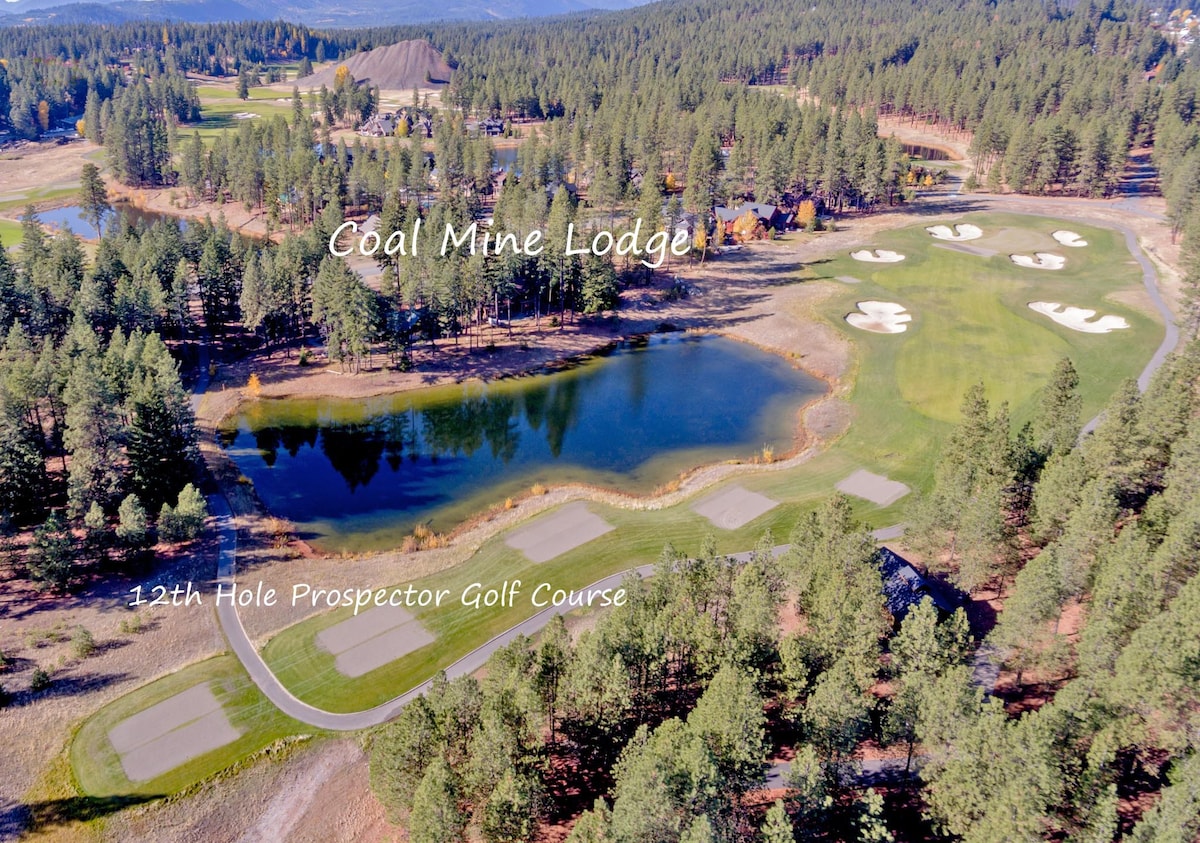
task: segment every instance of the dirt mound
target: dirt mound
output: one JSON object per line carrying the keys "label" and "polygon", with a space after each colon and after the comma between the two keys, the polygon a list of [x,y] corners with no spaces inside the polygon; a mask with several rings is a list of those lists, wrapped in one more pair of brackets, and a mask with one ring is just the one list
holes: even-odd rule
{"label": "dirt mound", "polygon": [[407,90],[432,84],[444,84],[450,80],[452,70],[443,59],[441,53],[426,41],[409,40],[354,55],[309,76],[297,80],[296,85],[302,88],[319,88],[322,84],[333,89],[337,67],[344,65],[355,79],[386,90]]}

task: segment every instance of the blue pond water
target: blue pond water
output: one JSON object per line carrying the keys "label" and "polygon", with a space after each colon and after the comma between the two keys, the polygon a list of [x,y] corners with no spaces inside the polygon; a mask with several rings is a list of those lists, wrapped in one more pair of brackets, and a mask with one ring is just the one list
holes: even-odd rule
{"label": "blue pond water", "polygon": [[394,545],[418,523],[427,522],[440,531],[537,483],[586,482],[633,492],[647,492],[691,467],[716,460],[753,457],[767,444],[778,454],[791,448],[798,407],[825,390],[821,382],[792,367],[786,360],[735,341],[713,336],[657,335],[647,341],[628,343],[565,370],[531,376],[433,388],[368,399],[265,399],[245,405],[226,425],[222,442],[273,514],[289,519],[308,537],[329,548],[364,549]]}

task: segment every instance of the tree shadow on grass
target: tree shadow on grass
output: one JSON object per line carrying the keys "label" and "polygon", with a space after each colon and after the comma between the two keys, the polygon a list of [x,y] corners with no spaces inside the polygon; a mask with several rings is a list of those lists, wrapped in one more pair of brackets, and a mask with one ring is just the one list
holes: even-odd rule
{"label": "tree shadow on grass", "polygon": [[42,831],[76,822],[86,822],[110,815],[132,806],[159,799],[162,795],[149,795],[112,796],[102,797],[80,796],[29,803],[0,803],[0,839],[15,839],[23,833]]}

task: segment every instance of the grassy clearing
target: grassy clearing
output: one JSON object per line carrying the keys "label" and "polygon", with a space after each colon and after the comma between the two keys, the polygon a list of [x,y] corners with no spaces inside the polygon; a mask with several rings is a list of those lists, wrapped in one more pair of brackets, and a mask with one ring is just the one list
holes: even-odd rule
{"label": "grassy clearing", "polygon": [[[736,531],[717,531],[686,504],[649,512],[590,505],[617,529],[548,563],[534,566],[497,536],[486,542],[467,564],[415,583],[419,587],[451,590],[450,605],[414,613],[437,638],[436,642],[355,680],[337,674],[332,657],[315,647],[315,633],[351,616],[348,609],[325,613],[284,630],[267,644],[263,656],[285,686],[306,702],[335,711],[361,711],[407,690],[535,611],[527,599],[538,582],[575,589],[609,574],[654,561],[668,542],[687,553],[697,552],[704,535],[715,533],[719,552],[747,550],[769,529],[776,541],[785,541],[800,515],[818,505],[850,472],[863,467],[920,488],[927,487],[939,441],[954,422],[964,389],[982,379],[992,401],[1008,401],[1017,425],[1031,417],[1035,396],[1059,357],[1070,355],[1080,373],[1086,415],[1095,414],[1123,377],[1136,376],[1159,342],[1163,328],[1149,308],[1138,309],[1141,273],[1119,236],[1107,230],[1070,224],[1092,244],[1086,249],[1064,249],[1051,241],[1052,221],[1012,215],[972,215],[963,219],[983,227],[986,237],[970,244],[998,252],[989,258],[936,247],[923,226],[884,234],[867,246],[892,249],[909,256],[900,264],[871,265],[840,256],[803,269],[801,280],[821,280],[846,275],[862,279],[859,285],[842,285],[810,315],[845,332],[857,349],[850,430],[827,450],[797,468],[742,477],[733,481],[782,501],[780,506]],[[304,729],[267,705],[230,655],[188,668],[110,704],[82,728],[70,752],[78,779],[89,793],[173,792],[232,763],[281,736]],[[125,717],[201,681],[217,678],[232,685],[224,705],[236,725],[261,723],[261,731],[247,731],[243,739],[141,786],[126,782],[105,735]],[[1126,317],[1132,329],[1105,335],[1074,333],[1027,309],[1028,300],[1057,301]],[[866,298],[902,302],[914,316],[907,333],[879,336],[849,327],[842,317]],[[464,586],[477,581],[490,588],[512,579],[523,580],[516,609],[468,609],[457,600]],[[1008,251],[1050,251],[1067,256],[1067,268],[1057,272],[1018,269],[1008,258]],[[911,497],[884,508],[854,499],[856,515],[874,527],[901,522]]]}
{"label": "grassy clearing", "polygon": [[[86,721],[74,737],[69,752],[78,787],[88,797],[171,794],[227,768],[286,736],[314,733],[313,729],[286,716],[264,697],[233,655],[223,655],[190,666],[160,679],[110,703]],[[203,682],[209,682],[232,724],[242,736],[228,745],[200,756],[150,781],[134,783],[125,778],[120,761],[107,736],[112,728],[130,716]]]}
{"label": "grassy clearing", "polygon": [[[243,101],[233,96],[216,102],[201,103],[201,122],[181,125],[178,130],[179,138],[184,139],[190,138],[194,132],[199,132],[200,136],[207,141],[213,140],[224,131],[236,131],[243,122],[265,119],[275,115],[291,116],[291,105],[275,101],[281,97],[277,91],[263,92],[271,96],[252,97],[250,101]],[[238,118],[238,114],[255,114],[257,118]]]}

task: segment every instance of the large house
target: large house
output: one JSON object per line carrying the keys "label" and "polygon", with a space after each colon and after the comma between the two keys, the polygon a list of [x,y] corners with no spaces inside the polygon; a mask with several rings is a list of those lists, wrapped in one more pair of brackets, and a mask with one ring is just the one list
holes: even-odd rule
{"label": "large house", "polygon": [[760,203],[746,202],[734,208],[719,205],[713,209],[722,235],[727,236],[733,233],[735,223],[749,212],[756,216],[764,231],[773,231],[780,233],[794,226],[794,215],[778,206]]}
{"label": "large house", "polygon": [[942,617],[950,615],[964,603],[962,595],[949,586],[921,575],[908,561],[887,547],[881,547],[879,551],[880,568],[883,580],[883,589],[888,609],[898,625],[910,610],[928,596]]}

